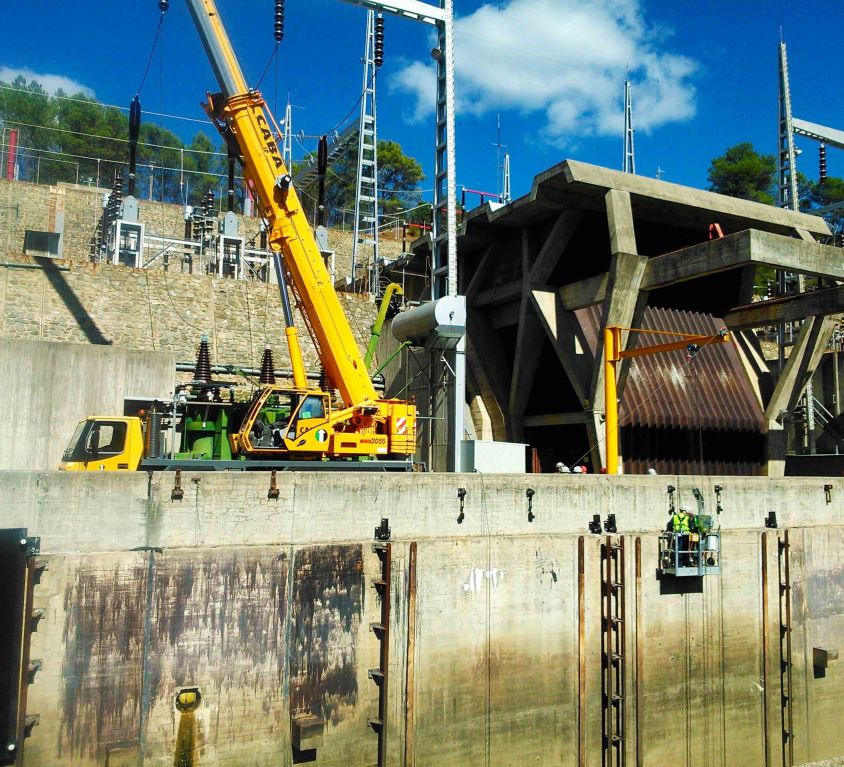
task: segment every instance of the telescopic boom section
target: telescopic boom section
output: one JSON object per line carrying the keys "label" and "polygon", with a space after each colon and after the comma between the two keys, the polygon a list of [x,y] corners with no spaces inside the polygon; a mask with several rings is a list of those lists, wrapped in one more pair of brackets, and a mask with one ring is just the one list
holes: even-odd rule
{"label": "telescopic boom section", "polygon": [[282,252],[286,269],[314,333],[321,362],[329,378],[338,389],[347,407],[377,400],[377,396],[349,325],[297,196],[290,183],[289,171],[285,166],[273,131],[275,124],[260,93],[249,90],[215,4],[214,0],[186,0],[197,29],[222,91],[224,103],[210,105],[215,119],[224,122],[235,138],[242,155],[246,176],[253,186],[269,225],[268,240],[272,250]]}

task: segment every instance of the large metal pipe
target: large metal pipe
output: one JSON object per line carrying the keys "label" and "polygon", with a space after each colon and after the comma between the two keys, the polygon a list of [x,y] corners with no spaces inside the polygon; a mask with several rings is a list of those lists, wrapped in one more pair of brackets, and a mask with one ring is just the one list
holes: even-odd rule
{"label": "large metal pipe", "polygon": [[[209,368],[213,374],[228,374],[232,375],[239,374],[256,377],[260,376],[261,371],[259,368],[238,366],[234,365],[213,365]],[[193,373],[195,369],[195,362],[176,362],[176,372],[189,372]],[[290,369],[274,369],[274,375],[278,378],[293,378],[293,371]],[[384,390],[384,380],[383,375],[378,375],[373,377],[373,385],[378,390]],[[308,380],[319,381],[322,379],[322,373],[318,372],[306,372],[305,375]]]}

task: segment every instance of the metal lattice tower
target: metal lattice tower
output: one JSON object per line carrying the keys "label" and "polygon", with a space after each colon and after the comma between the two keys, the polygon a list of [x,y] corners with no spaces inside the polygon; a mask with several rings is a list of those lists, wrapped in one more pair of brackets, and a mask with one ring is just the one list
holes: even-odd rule
{"label": "metal lattice tower", "polygon": [[357,269],[365,264],[369,266],[370,293],[378,296],[378,202],[379,198],[378,181],[376,108],[376,52],[375,48],[376,22],[375,11],[369,10],[367,16],[365,52],[363,60],[363,82],[359,128],[357,162],[357,179],[355,203],[352,263],[353,286],[357,279]]}
{"label": "metal lattice tower", "polygon": [[634,174],[636,173],[635,166],[634,134],[633,122],[632,103],[631,84],[629,80],[625,80],[624,101],[624,117],[625,121],[624,126],[623,172]]}
{"label": "metal lattice tower", "polygon": [[432,248],[432,300],[447,295],[457,296],[457,267],[456,254],[449,254],[448,247],[456,245],[456,213],[454,119],[453,101],[454,93],[454,67],[453,0],[439,0],[445,14],[444,22],[437,27],[438,36],[437,46],[432,53],[437,63],[436,112],[436,132]]}
{"label": "metal lattice tower", "polygon": [[511,185],[510,162],[510,157],[509,153],[505,153],[503,167],[503,183],[501,201],[505,204],[509,204],[511,201]]}
{"label": "metal lattice tower", "polygon": [[[794,128],[791,101],[786,44],[781,39],[779,49],[779,121],[778,176],[779,202],[780,207],[798,211],[799,207],[797,176],[796,152],[794,144]],[[814,454],[814,400],[813,385],[810,379],[806,385],[803,395],[806,418],[806,446]],[[785,351],[784,347],[785,323],[778,323],[778,355],[780,373],[785,368]],[[778,269],[777,276],[778,295],[783,296],[786,292],[786,273]],[[797,280],[797,292],[802,293],[805,289],[805,277],[800,273]]]}
{"label": "metal lattice tower", "polygon": [[796,155],[793,137],[793,121],[791,103],[786,44],[781,40],[779,50],[779,134],[778,157],[778,178],[779,200],[780,207],[794,210],[798,210],[798,201]]}

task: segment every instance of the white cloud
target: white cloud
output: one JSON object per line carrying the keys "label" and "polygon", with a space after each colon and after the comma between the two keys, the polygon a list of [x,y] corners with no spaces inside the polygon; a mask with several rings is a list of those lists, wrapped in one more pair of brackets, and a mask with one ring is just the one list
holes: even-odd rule
{"label": "white cloud", "polygon": [[[497,5],[487,4],[455,22],[455,59],[459,113],[481,114],[504,109],[545,114],[543,138],[553,144],[569,145],[580,137],[592,135],[619,135],[623,129],[622,84],[625,79],[633,81],[634,123],[637,130],[648,131],[670,122],[686,120],[695,115],[695,90],[689,80],[697,68],[693,59],[661,51],[656,45],[666,38],[666,29],[646,24],[639,0],[505,0]],[[434,111],[435,65],[416,61],[403,66],[391,83],[391,90],[411,94],[415,103],[407,118],[416,122]]]}
{"label": "white cloud", "polygon": [[55,94],[60,88],[66,95],[74,95],[80,92],[89,97],[93,97],[95,93],[92,89],[70,78],[56,74],[41,74],[27,68],[18,68],[3,66],[0,70],[0,81],[10,83],[21,75],[27,82],[36,81],[50,94]]}

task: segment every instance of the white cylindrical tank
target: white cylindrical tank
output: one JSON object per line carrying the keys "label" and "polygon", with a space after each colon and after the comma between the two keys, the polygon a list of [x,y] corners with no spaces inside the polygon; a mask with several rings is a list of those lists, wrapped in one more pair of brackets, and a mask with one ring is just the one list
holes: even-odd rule
{"label": "white cylindrical tank", "polygon": [[464,296],[446,296],[434,301],[426,303],[403,312],[392,320],[392,333],[398,341],[409,341],[415,345],[439,348],[453,348],[465,333],[466,319],[466,305]]}

